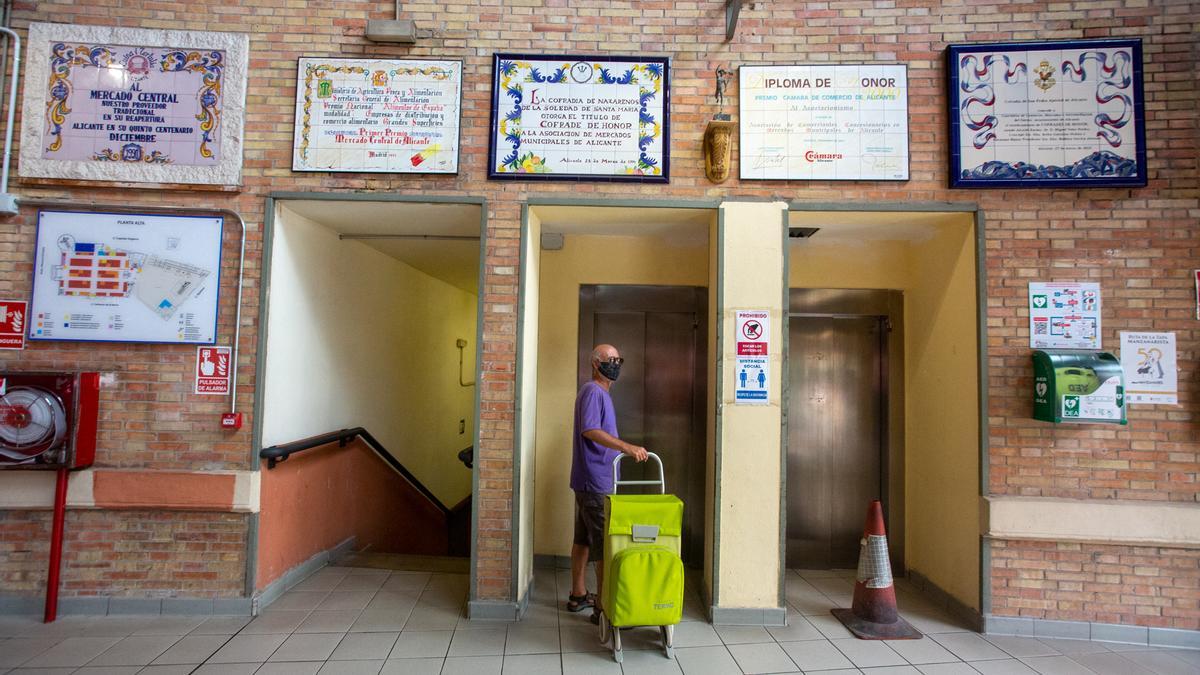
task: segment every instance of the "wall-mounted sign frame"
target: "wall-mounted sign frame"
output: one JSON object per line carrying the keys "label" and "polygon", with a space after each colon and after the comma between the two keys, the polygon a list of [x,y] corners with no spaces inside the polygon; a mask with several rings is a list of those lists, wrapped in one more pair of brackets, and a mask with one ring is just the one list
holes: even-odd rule
{"label": "wall-mounted sign frame", "polygon": [[739,169],[742,180],[909,180],[907,66],[900,64],[864,64],[860,65],[788,65],[740,66],[739,71],[739,104],[740,126]]}
{"label": "wall-mounted sign frame", "polygon": [[350,59],[348,58],[299,58],[298,66],[292,171],[457,174],[459,162],[462,80],[462,61],[447,60]]}
{"label": "wall-mounted sign frame", "polygon": [[19,169],[21,177],[32,178],[202,185],[235,185],[240,183],[249,39],[246,34],[142,29],[35,23],[30,25]]}
{"label": "wall-mounted sign frame", "polygon": [[222,217],[51,211],[40,211],[38,221],[32,296],[29,306],[28,331],[29,340],[54,340],[213,344],[216,339],[221,259]]}
{"label": "wall-mounted sign frame", "polygon": [[951,188],[1016,188],[1145,186],[1147,182],[1141,40],[1136,39],[951,45],[947,48],[949,93]]}
{"label": "wall-mounted sign frame", "polygon": [[488,162],[488,179],[668,183],[670,178],[669,59],[662,57],[494,54]]}
{"label": "wall-mounted sign frame", "polygon": [[1094,282],[1030,282],[1028,286],[1030,330],[1030,347],[1037,349],[1074,349],[1101,350],[1101,289],[1099,284]]}

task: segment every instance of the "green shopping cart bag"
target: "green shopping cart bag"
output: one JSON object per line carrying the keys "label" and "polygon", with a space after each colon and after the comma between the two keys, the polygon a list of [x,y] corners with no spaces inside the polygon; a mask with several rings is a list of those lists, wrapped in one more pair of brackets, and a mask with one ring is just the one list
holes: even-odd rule
{"label": "green shopping cart bag", "polygon": [[[684,571],[680,555],[683,513],[683,502],[673,495],[630,495],[612,494],[605,501],[605,524],[604,582],[602,596],[601,642],[605,642],[611,629],[614,659],[622,662],[620,629],[638,626],[658,626],[662,633],[664,649],[669,659],[673,654],[673,627],[682,620],[684,589]],[[620,485],[643,484],[657,485],[664,491],[661,460],[650,452],[659,469],[659,481],[614,481],[614,492]],[[620,460],[619,456],[614,463],[614,475]]]}

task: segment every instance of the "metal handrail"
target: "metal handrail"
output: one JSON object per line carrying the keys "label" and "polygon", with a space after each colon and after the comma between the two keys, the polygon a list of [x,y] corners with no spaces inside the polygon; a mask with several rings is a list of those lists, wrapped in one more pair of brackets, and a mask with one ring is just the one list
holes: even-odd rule
{"label": "metal handrail", "polygon": [[386,462],[441,511],[445,515],[451,515],[451,509],[445,505],[398,461],[395,457],[366,430],[360,426],[332,432],[288,443],[262,448],[259,453],[260,458],[267,460],[267,469],[273,469],[278,462],[285,461],[290,455],[338,442],[339,447],[345,447],[353,438],[361,438],[373,449],[378,456]]}

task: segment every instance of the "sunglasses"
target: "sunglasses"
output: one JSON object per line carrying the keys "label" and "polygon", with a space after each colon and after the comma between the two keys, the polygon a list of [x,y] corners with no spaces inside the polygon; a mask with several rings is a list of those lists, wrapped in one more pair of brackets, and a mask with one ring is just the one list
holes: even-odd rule
{"label": "sunglasses", "polygon": [[616,365],[620,365],[624,363],[625,359],[621,357],[611,357],[607,359],[602,359],[601,362],[605,362]]}

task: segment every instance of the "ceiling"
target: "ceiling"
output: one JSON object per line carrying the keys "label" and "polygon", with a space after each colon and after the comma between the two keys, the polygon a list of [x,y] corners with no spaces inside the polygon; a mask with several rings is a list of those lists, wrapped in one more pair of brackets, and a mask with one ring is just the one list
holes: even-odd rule
{"label": "ceiling", "polygon": [[343,235],[403,235],[470,236],[471,240],[414,239],[402,238],[356,239],[357,243],[367,246],[471,294],[478,295],[481,207],[477,204],[418,202],[329,200],[286,200],[285,208]]}
{"label": "ceiling", "polygon": [[566,235],[632,236],[658,238],[675,245],[707,244],[710,221],[715,217],[716,209],[708,208],[606,207],[590,206],[533,206],[533,212],[541,219],[542,233],[560,233]]}
{"label": "ceiling", "polygon": [[846,244],[867,241],[925,241],[933,239],[942,227],[969,224],[973,222],[973,215],[969,212],[826,211],[789,211],[789,225],[793,227],[815,227],[820,229],[809,239],[792,239],[792,244],[817,245],[824,243]]}

